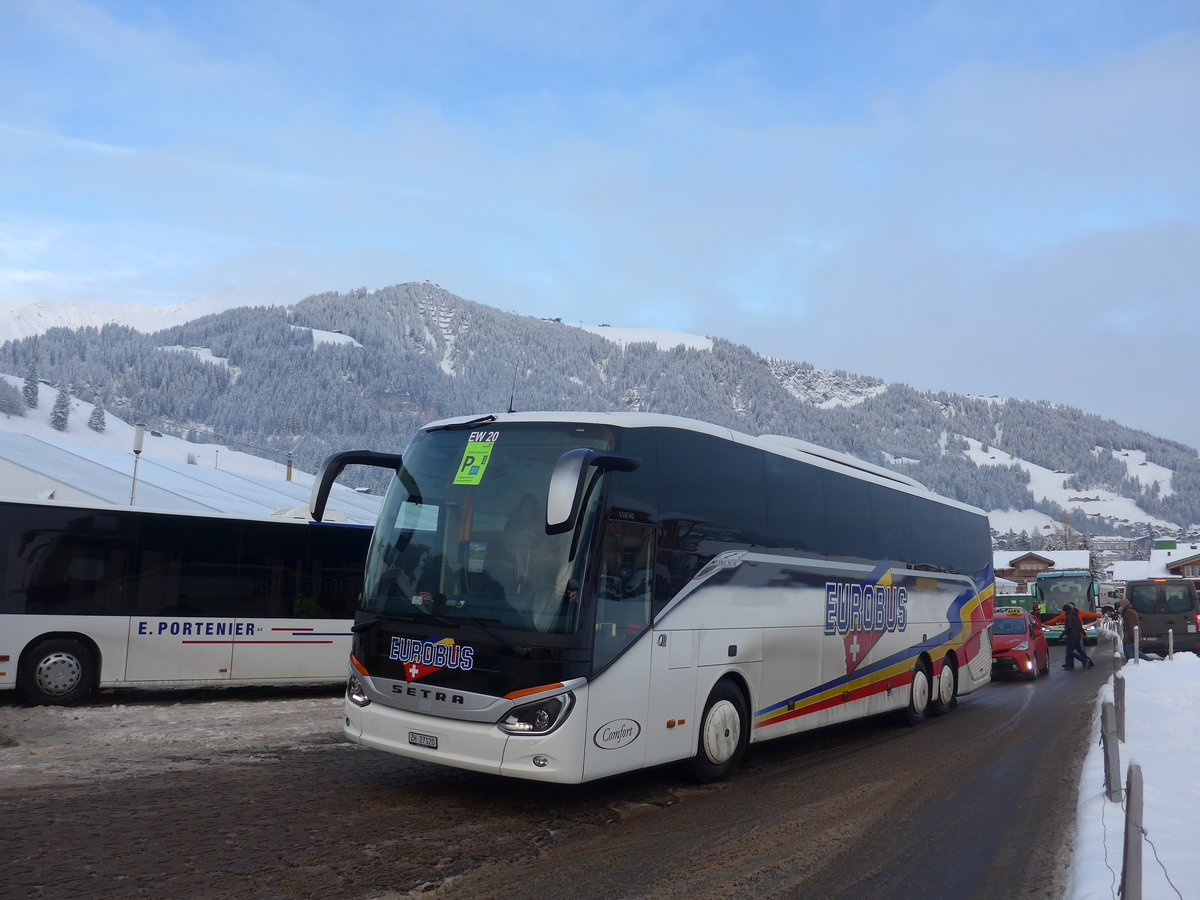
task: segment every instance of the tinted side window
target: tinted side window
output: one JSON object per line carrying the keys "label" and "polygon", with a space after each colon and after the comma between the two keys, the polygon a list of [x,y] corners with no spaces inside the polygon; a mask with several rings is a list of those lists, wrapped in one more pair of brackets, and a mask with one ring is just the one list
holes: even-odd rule
{"label": "tinted side window", "polygon": [[253,586],[238,566],[238,549],[241,533],[240,524],[214,519],[157,516],[145,520],[141,535],[140,570],[137,588],[138,612],[143,615],[169,616],[206,615],[231,617],[247,613]]}
{"label": "tinted side window", "polygon": [[870,487],[868,483],[838,473],[822,470],[825,503],[826,543],[826,553],[829,559],[873,564],[878,561],[879,556],[871,526]]}
{"label": "tinted side window", "polygon": [[675,591],[687,582],[695,572],[717,554],[732,549],[741,549],[762,543],[761,531],[766,518],[763,452],[759,450],[698,433],[663,428],[658,434],[659,499],[658,508],[662,532],[660,558]]}
{"label": "tinted side window", "polygon": [[0,560],[3,564],[0,611],[71,615],[119,615],[128,613],[129,577],[136,537],[135,519],[122,513],[46,507],[5,505],[5,525],[0,531]]}
{"label": "tinted side window", "polygon": [[890,560],[894,563],[907,563],[912,557],[912,528],[910,518],[911,496],[879,485],[870,485],[871,524],[873,541],[881,558]]}
{"label": "tinted side window", "polygon": [[767,535],[763,538],[766,545],[774,548],[800,550],[821,557],[826,553],[824,499],[821,469],[808,464],[767,453],[765,457],[767,487],[766,502],[767,513],[766,518]]}

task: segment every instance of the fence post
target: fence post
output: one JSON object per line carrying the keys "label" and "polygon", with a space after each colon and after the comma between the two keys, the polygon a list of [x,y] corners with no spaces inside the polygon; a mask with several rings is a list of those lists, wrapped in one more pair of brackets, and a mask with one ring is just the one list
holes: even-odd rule
{"label": "fence post", "polygon": [[1109,800],[1119,802],[1121,794],[1120,773],[1120,754],[1117,734],[1115,708],[1112,700],[1104,700],[1102,706],[1101,738],[1104,755],[1106,796]]}
{"label": "fence post", "polygon": [[1168,629],[1168,659],[1173,660],[1173,629]]}
{"label": "fence post", "polygon": [[1122,744],[1126,741],[1125,724],[1125,678],[1119,673],[1114,676],[1114,701],[1117,737]]}
{"label": "fence post", "polygon": [[1120,669],[1124,664],[1124,653],[1119,632],[1112,632],[1111,635],[1113,643],[1113,649],[1112,654],[1114,670]]}
{"label": "fence post", "polygon": [[1128,780],[1126,790],[1126,816],[1124,836],[1124,851],[1120,890],[1121,900],[1142,900],[1142,845],[1143,823],[1143,780],[1140,765],[1130,764],[1128,772]]}
{"label": "fence post", "polygon": [[1141,657],[1140,642],[1140,625],[1134,626],[1133,657],[1133,661],[1135,665],[1138,665]]}

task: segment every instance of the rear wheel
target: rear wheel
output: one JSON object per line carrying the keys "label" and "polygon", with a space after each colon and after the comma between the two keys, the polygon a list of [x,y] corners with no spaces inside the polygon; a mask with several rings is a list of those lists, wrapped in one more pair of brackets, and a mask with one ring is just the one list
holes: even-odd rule
{"label": "rear wheel", "polygon": [[88,696],[94,687],[96,678],[95,665],[91,652],[79,641],[63,638],[53,638],[37,644],[23,655],[18,670],[17,686],[20,693],[31,703],[37,705],[73,705]]}
{"label": "rear wheel", "polygon": [[947,714],[955,705],[957,689],[957,671],[952,660],[948,658],[943,661],[942,669],[933,687],[928,709],[928,713],[933,716],[939,716]]}
{"label": "rear wheel", "polygon": [[749,738],[747,703],[741,691],[729,680],[723,679],[715,685],[708,699],[700,724],[697,752],[690,762],[691,773],[699,782],[706,783],[727,778],[737,767],[745,751]]}
{"label": "rear wheel", "polygon": [[925,719],[928,711],[931,692],[931,684],[929,672],[927,665],[924,661],[919,661],[913,672],[909,703],[903,715],[903,722],[910,726],[915,726]]}

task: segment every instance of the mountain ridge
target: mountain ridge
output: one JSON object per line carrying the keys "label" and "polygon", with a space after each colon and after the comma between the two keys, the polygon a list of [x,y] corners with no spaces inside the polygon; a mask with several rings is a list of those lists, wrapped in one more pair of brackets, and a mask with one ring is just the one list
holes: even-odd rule
{"label": "mountain ridge", "polygon": [[[626,330],[594,325],[587,330],[557,321],[508,313],[456,296],[429,281],[313,295],[287,307],[239,307],[145,333],[123,324],[50,329],[0,344],[0,370],[21,374],[31,360],[43,380],[69,383],[77,395],[153,421],[156,427],[185,436],[190,429],[237,435],[248,444],[296,453],[298,464],[311,469],[326,453],[352,446],[399,449],[418,426],[441,417],[504,409],[514,397],[519,408],[641,410],[686,415],[753,434],[776,433],[812,441],[903,472],[939,491],[991,511],[996,531],[1028,520],[1042,531],[1068,514],[1080,530],[1125,533],[1141,530],[1186,532],[1200,521],[1200,462],[1194,449],[1069,407],[1042,402],[917,391],[906,385],[767,357],[716,336],[665,348],[657,340],[629,341]],[[1145,479],[1127,464],[1130,452],[1158,476]]]}

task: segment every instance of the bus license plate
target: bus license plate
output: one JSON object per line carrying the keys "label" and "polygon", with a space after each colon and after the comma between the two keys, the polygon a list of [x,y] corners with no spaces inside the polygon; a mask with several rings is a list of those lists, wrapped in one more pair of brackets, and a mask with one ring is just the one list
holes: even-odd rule
{"label": "bus license plate", "polygon": [[409,732],[408,737],[409,743],[413,745],[433,750],[438,749],[438,737],[414,732]]}

